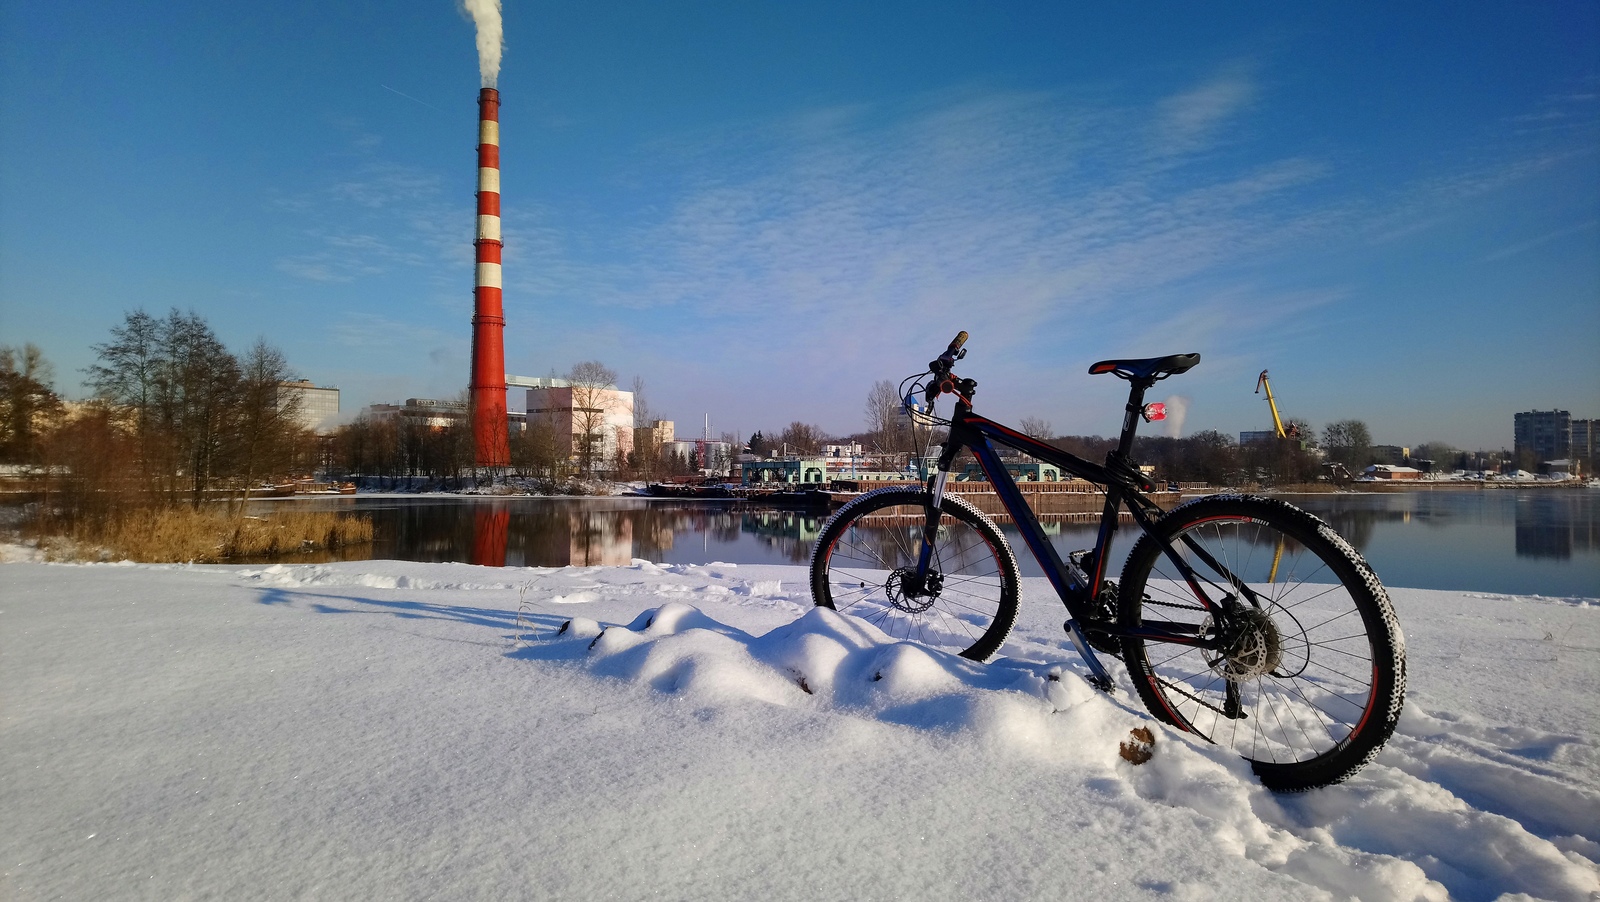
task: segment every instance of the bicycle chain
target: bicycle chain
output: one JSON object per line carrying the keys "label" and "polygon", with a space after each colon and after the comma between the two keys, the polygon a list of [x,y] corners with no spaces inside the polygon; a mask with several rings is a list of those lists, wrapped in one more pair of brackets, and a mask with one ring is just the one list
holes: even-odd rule
{"label": "bicycle chain", "polygon": [[1157,601],[1146,596],[1141,601],[1142,605],[1167,607],[1198,611],[1206,611],[1204,607],[1196,605],[1170,602]]}

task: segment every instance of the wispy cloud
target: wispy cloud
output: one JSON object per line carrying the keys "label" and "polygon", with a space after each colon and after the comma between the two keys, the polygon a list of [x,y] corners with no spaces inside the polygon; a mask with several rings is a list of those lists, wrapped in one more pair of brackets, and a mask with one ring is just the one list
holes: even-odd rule
{"label": "wispy cloud", "polygon": [[1372,208],[1366,220],[1366,230],[1375,243],[1387,243],[1410,237],[1461,217],[1463,205],[1597,154],[1595,146],[1585,143],[1578,146],[1542,148],[1423,179],[1406,186],[1386,204]]}
{"label": "wispy cloud", "polygon": [[390,163],[372,163],[362,167],[355,177],[335,183],[327,191],[336,200],[374,209],[384,208],[430,200],[438,196],[440,187],[438,177],[412,168]]}
{"label": "wispy cloud", "polygon": [[[765,384],[809,385],[825,372],[831,386],[785,401],[786,416],[838,425],[839,395],[896,373],[883,369],[887,341],[898,359],[941,346],[957,328],[973,329],[997,398],[1025,396],[1045,373],[1100,357],[1203,350],[1208,366],[1192,382],[1259,372],[1263,355],[1315,346],[1332,310],[1348,310],[1364,300],[1327,257],[1337,241],[1367,250],[1455,214],[1457,206],[1573,162],[1591,149],[1552,142],[1409,179],[1389,173],[1383,184],[1345,164],[1251,141],[1251,118],[1265,102],[1251,75],[1238,66],[1139,107],[1113,105],[1085,93],[951,91],[894,107],[847,105],[668,136],[640,149],[635,166],[611,171],[591,205],[569,196],[558,205],[517,197],[506,209],[507,362],[515,370],[542,374],[596,356],[660,386],[653,401],[668,416],[715,405],[727,419],[752,425],[772,403],[754,386],[727,387],[757,369]],[[352,347],[389,341],[449,360],[464,359],[472,210],[441,198],[440,183],[424,173],[365,160],[313,196],[284,203],[309,221],[306,252],[285,258],[279,267],[303,279],[345,282],[400,272],[422,279],[461,325],[460,333],[410,334],[387,322],[348,320],[333,336]],[[1553,233],[1493,252],[1500,259],[1561,237]],[[1117,387],[1096,382],[1086,392],[1092,401]],[[1308,260],[1328,275],[1301,277]]]}
{"label": "wispy cloud", "polygon": [[1550,95],[1543,100],[1535,110],[1509,117],[1508,124],[1517,134],[1543,136],[1564,136],[1585,132],[1592,138],[1600,124],[1600,75],[1591,75],[1571,90]]}
{"label": "wispy cloud", "polygon": [[1482,258],[1485,263],[1510,258],[1550,243],[1581,233],[1595,231],[1600,225],[1600,220],[1591,219],[1566,228],[1549,232],[1530,239],[1513,244],[1493,252]]}
{"label": "wispy cloud", "polygon": [[329,327],[329,333],[338,344],[351,348],[377,347],[382,348],[426,348],[428,354],[454,354],[464,360],[461,350],[467,343],[461,335],[405,320],[368,313],[348,313]]}
{"label": "wispy cloud", "polygon": [[444,202],[440,177],[417,169],[377,159],[364,158],[347,173],[311,190],[275,198],[272,206],[307,223],[300,231],[311,248],[279,259],[278,270],[308,281],[348,283],[405,269],[427,270],[449,265],[470,266],[472,249],[461,237],[470,234],[472,212]]}
{"label": "wispy cloud", "polygon": [[[697,321],[846,320],[879,326],[912,318],[939,319],[979,312],[1019,340],[1073,311],[1185,278],[1284,241],[1315,212],[1276,202],[1321,177],[1320,165],[1288,158],[1198,178],[1173,176],[1169,160],[1153,163],[1149,145],[1138,145],[1140,112],[1084,110],[1066,99],[1033,93],[962,98],[898,117],[859,108],[819,113],[742,133],[735,168],[700,163],[735,155],[704,151],[689,155],[675,179],[688,186],[674,196],[666,214],[642,220],[622,235],[564,237],[546,221],[525,235],[514,220],[507,240],[534,258],[507,273],[520,292],[581,295],[598,305],[640,310],[670,308]],[[1234,87],[1202,90],[1209,102],[1193,99],[1160,115],[1183,120],[1191,139],[1248,93]],[[610,252],[585,257],[570,250],[584,244]]]}
{"label": "wispy cloud", "polygon": [[1190,152],[1208,143],[1223,125],[1247,109],[1257,94],[1253,81],[1242,71],[1233,71],[1213,78],[1202,84],[1160,102],[1155,129],[1158,149],[1170,153]]}

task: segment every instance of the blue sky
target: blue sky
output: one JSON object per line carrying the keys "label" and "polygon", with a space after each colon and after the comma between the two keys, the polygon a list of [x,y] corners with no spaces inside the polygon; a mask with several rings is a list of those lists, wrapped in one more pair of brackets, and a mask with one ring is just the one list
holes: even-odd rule
{"label": "blue sky", "polygon": [[[1185,432],[1268,428],[1255,374],[1269,368],[1284,413],[1313,423],[1363,418],[1381,443],[1509,447],[1514,411],[1556,407],[1600,417],[1600,4],[1146,4],[815,2],[530,4],[510,0],[501,79],[508,369],[541,376],[590,358],[645,381],[651,408],[693,432],[709,412],[715,431],[753,432],[805,419],[837,434],[860,430],[869,385],[917,371],[961,328],[973,334],[964,373],[980,380],[979,410],[997,418],[1044,417],[1061,433],[1113,433],[1120,418],[1121,383],[1084,374],[1095,359],[1200,351],[1203,364],[1156,392],[1186,399]],[[342,388],[347,413],[374,401],[453,396],[466,385],[470,339],[477,63],[472,24],[450,2],[206,4],[14,1],[0,8],[0,343],[41,345],[68,395],[125,310],[195,309],[237,350],[261,335],[282,348],[303,377]]]}

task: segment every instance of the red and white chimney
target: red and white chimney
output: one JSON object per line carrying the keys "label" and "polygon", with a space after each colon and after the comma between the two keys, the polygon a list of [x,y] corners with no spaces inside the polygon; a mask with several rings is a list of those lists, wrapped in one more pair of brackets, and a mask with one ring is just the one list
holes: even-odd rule
{"label": "red and white chimney", "polygon": [[476,465],[482,467],[506,467],[509,463],[509,447],[503,337],[504,333],[499,148],[499,95],[497,89],[484,87],[480,92],[476,245],[475,303],[470,396]]}

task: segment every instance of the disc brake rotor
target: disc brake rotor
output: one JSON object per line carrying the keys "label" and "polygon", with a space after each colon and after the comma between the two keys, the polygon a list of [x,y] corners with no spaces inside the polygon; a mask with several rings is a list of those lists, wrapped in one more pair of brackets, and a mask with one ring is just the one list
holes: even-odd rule
{"label": "disc brake rotor", "polygon": [[[1219,655],[1206,654],[1207,663],[1227,679],[1234,682],[1246,681],[1274,671],[1282,657],[1282,640],[1278,629],[1269,615],[1257,609],[1247,609],[1235,615],[1237,622],[1230,630]],[[1209,617],[1202,627],[1202,635],[1210,630],[1212,623]]]}
{"label": "disc brake rotor", "polygon": [[937,600],[942,586],[942,575],[931,571],[922,582],[921,590],[917,590],[915,573],[909,568],[896,568],[890,575],[885,584],[885,590],[890,604],[897,609],[910,614],[922,613],[932,607]]}

